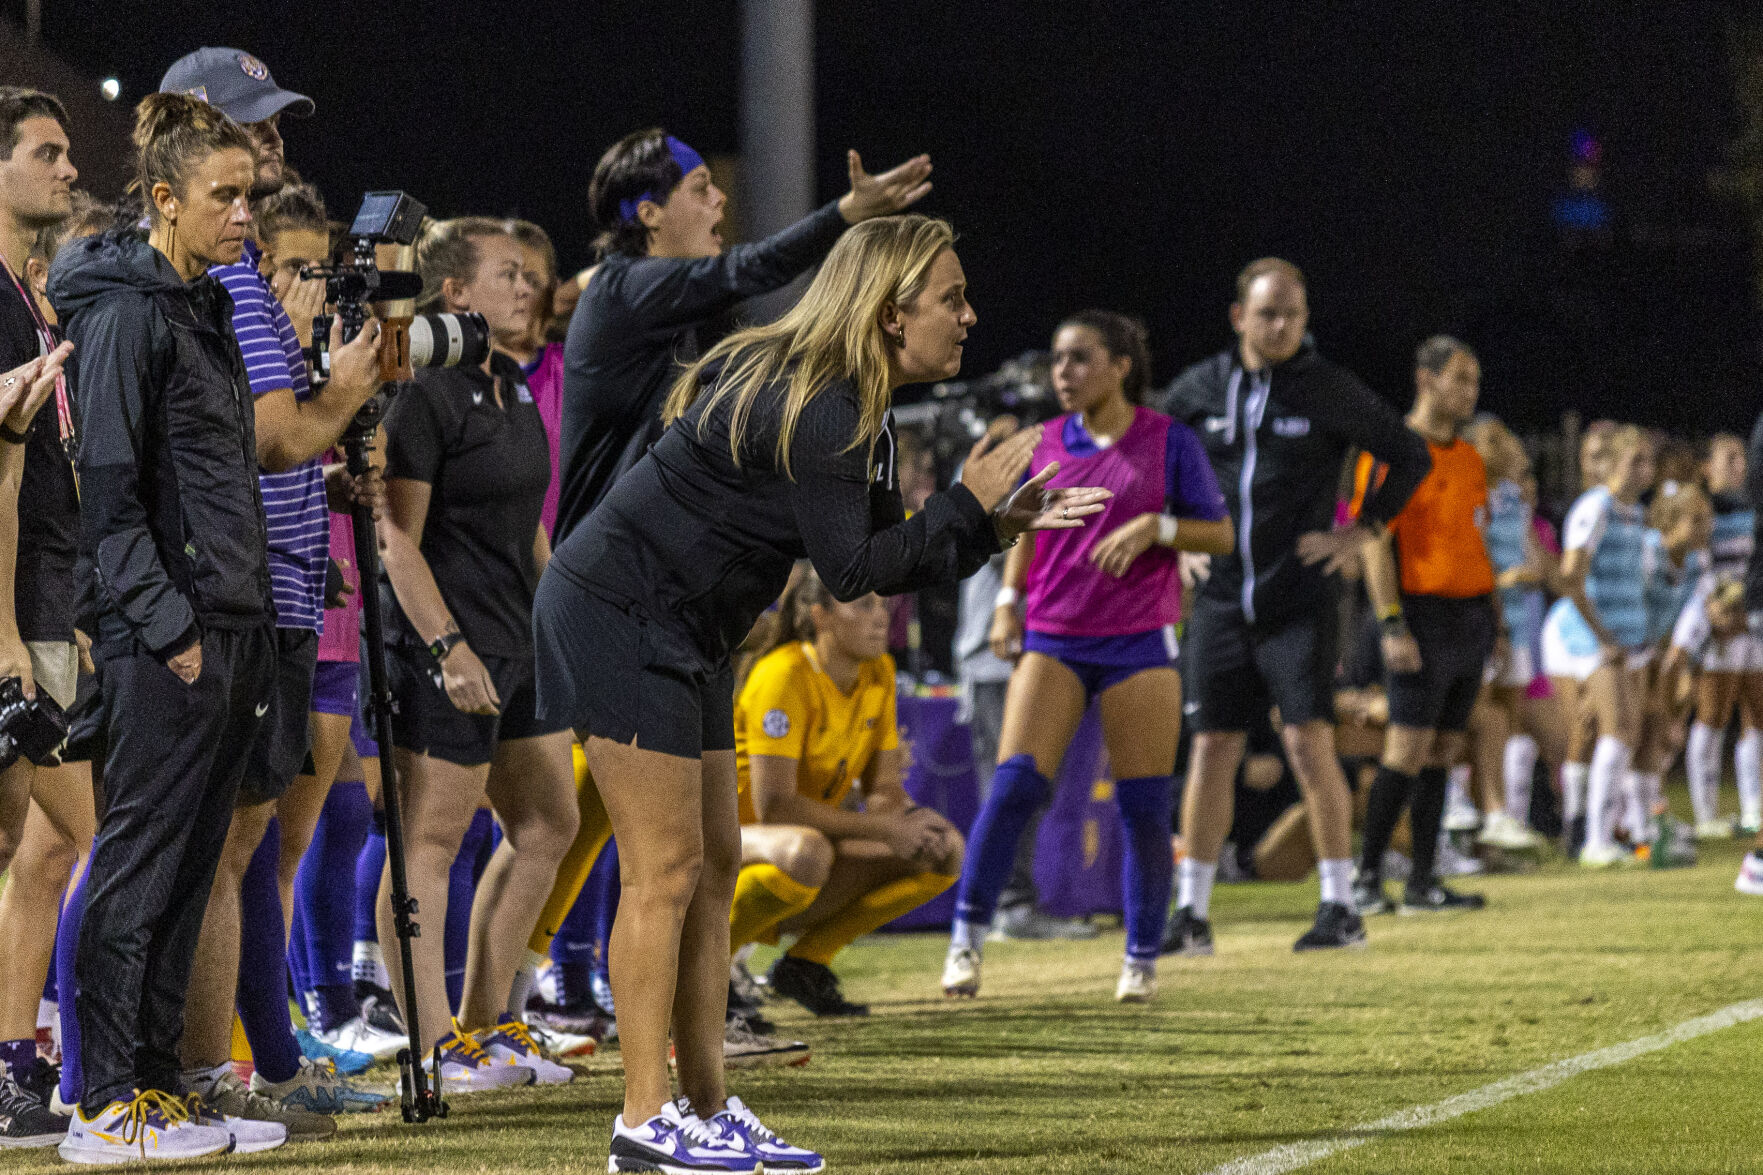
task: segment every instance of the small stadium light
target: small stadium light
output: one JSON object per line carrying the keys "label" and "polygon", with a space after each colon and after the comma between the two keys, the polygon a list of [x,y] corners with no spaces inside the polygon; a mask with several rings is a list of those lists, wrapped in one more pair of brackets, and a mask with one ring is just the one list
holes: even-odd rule
{"label": "small stadium light", "polygon": [[101,82],[100,89],[102,96],[109,101],[116,101],[120,95],[121,88],[119,80],[114,77],[108,77]]}

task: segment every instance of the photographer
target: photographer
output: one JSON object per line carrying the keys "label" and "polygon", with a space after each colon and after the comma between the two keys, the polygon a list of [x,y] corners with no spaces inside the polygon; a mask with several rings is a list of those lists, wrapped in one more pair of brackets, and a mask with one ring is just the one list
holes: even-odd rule
{"label": "photographer", "polygon": [[[192,980],[184,1049],[186,1081],[229,1114],[283,1122],[295,1140],[328,1137],[335,1125],[323,1116],[351,1108],[352,1093],[326,1069],[307,1064],[289,1021],[283,972],[268,962],[285,954],[284,913],[277,880],[279,835],[264,836],[309,751],[309,720],[329,554],[329,511],[322,457],[378,387],[378,322],[370,322],[347,347],[333,329],[332,378],[319,395],[311,392],[301,346],[315,312],[322,308],[322,281],[298,283],[288,297],[296,312],[285,311],[262,274],[263,242],[247,238],[237,261],[215,267],[214,275],[232,299],[231,321],[254,399],[256,450],[276,619],[275,681],[262,729],[239,789],[238,807],[211,893]],[[311,113],[311,99],[279,88],[262,62],[235,49],[205,48],[183,57],[166,72],[161,91],[197,92],[247,131],[254,144],[253,200],[259,205],[280,193],[286,171],[277,123],[282,112]],[[235,1004],[251,1046],[255,1069],[249,1089],[229,1069]],[[301,803],[294,815],[296,843],[309,840],[318,807]]]}
{"label": "photographer", "polygon": [[273,690],[274,618],[262,507],[258,501],[253,420],[245,412],[244,366],[227,314],[230,301],[208,267],[237,262],[243,245],[255,162],[250,136],[220,112],[188,96],[155,94],[139,104],[135,133],[138,191],[149,201],[150,236],[115,230],[64,247],[50,271],[49,298],[86,363],[81,402],[81,556],[95,568],[96,645],[109,746],[104,770],[107,804],[91,859],[77,970],[85,1087],[62,1154],[86,1161],[200,1156],[230,1149],[234,1135],[191,1118],[178,1078],[184,1003],[195,946],[244,766]]}
{"label": "photographer", "polygon": [[[519,1020],[523,1008],[506,1008],[515,971],[578,824],[568,725],[538,720],[535,711],[531,609],[536,586],[551,550],[539,518],[551,471],[543,424],[518,362],[494,350],[481,367],[422,368],[393,401],[386,420],[388,523],[382,534],[388,601],[390,677],[399,706],[393,725],[397,774],[404,788],[409,888],[430,927],[445,924],[449,901],[448,874],[481,798],[487,794],[506,834],[478,885],[463,998],[455,1028],[440,1035],[442,1079],[456,1092],[570,1078],[572,1072],[542,1057]],[[494,336],[525,327],[531,301],[520,246],[498,221],[462,218],[428,225],[417,246],[417,265],[425,283],[418,309],[481,313]],[[420,1024],[449,1024],[441,933],[429,933],[411,942]],[[383,886],[378,918],[382,942],[395,939],[389,894]]]}

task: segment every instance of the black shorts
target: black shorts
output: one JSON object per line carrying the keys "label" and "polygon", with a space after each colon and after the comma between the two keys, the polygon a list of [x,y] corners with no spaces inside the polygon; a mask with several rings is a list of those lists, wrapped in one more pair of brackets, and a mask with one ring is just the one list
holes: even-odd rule
{"label": "black shorts", "polygon": [[1456,599],[1428,596],[1406,596],[1403,601],[1405,618],[1420,650],[1421,671],[1409,674],[1387,673],[1386,691],[1391,724],[1420,729],[1450,732],[1464,732],[1482,685],[1485,667],[1492,652],[1496,627],[1490,599],[1486,597]]}
{"label": "black shorts", "polygon": [[96,675],[82,672],[78,680],[75,703],[68,711],[69,728],[68,741],[61,754],[62,763],[87,762],[102,764],[107,756],[107,743],[105,731],[105,718],[99,681]]}
{"label": "black shorts", "polygon": [[1249,731],[1265,720],[1268,705],[1278,706],[1281,724],[1291,726],[1316,721],[1332,722],[1335,666],[1338,659],[1338,618],[1333,591],[1327,593],[1308,611],[1250,624],[1239,606],[1200,595],[1190,613],[1183,638],[1184,681],[1195,729],[1204,732]]}
{"label": "black shorts", "polygon": [[559,572],[543,577],[534,606],[540,712],[582,737],[598,736],[652,751],[696,760],[706,751],[734,750],[732,666],[727,659],[709,663],[686,634],[654,620],[634,604],[607,601]]}
{"label": "black shorts", "polygon": [[489,715],[468,714],[456,708],[445,692],[439,668],[427,649],[396,643],[386,650],[390,687],[398,707],[392,721],[394,746],[464,766],[477,766],[490,763],[500,742],[550,735],[568,729],[564,724],[543,722],[537,716],[533,664],[531,658],[510,658],[479,654],[501,702],[498,714]]}
{"label": "black shorts", "polygon": [[308,761],[310,745],[309,715],[317,656],[318,636],[312,629],[275,628],[276,661],[273,690],[258,724],[239,791],[238,806],[246,807],[280,799]]}

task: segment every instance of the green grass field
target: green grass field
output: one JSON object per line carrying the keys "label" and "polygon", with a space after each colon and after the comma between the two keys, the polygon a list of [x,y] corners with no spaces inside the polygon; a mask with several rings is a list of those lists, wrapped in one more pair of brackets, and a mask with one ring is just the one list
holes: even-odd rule
{"label": "green grass field", "polygon": [[[939,936],[882,937],[859,942],[840,960],[848,994],[874,1005],[868,1021],[818,1022],[779,1007],[776,1018],[815,1046],[807,1068],[733,1074],[731,1086],[789,1137],[825,1151],[837,1172],[1202,1172],[1288,1144],[1343,1137],[1388,1114],[1451,1097],[1564,1058],[1645,1036],[1763,993],[1763,901],[1736,895],[1731,884],[1742,846],[1706,846],[1695,868],[1588,874],[1558,863],[1531,874],[1471,880],[1492,902],[1483,914],[1375,918],[1369,950],[1295,957],[1289,947],[1311,915],[1315,884],[1221,886],[1215,898],[1216,958],[1165,961],[1157,1003],[1129,1010],[1111,1002],[1122,939],[1118,930],[1088,944],[995,944],[988,948],[984,992],[976,1002],[945,1003],[936,985],[945,941]],[[1315,1172],[1763,1172],[1763,1100],[1755,1095],[1763,1022],[1752,1020],[1428,1128],[1379,1136],[1302,1169]],[[603,1169],[610,1123],[621,1097],[614,1050],[572,1087],[455,1099],[450,1120],[407,1128],[393,1114],[348,1119],[337,1141],[197,1165],[326,1173],[398,1171],[577,1172]],[[59,1166],[54,1151],[8,1153],[8,1171]]]}

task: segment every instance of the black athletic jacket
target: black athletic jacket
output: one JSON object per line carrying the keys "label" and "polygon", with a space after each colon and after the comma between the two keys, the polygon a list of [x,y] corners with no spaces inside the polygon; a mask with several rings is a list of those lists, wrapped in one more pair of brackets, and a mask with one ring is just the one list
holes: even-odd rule
{"label": "black athletic jacket", "polygon": [[1366,499],[1361,517],[1385,524],[1399,512],[1432,466],[1426,443],[1353,374],[1326,360],[1308,343],[1294,357],[1264,373],[1245,373],[1235,348],[1194,365],[1181,374],[1167,392],[1163,411],[1193,428],[1205,446],[1237,532],[1234,552],[1213,558],[1204,596],[1237,604],[1251,622],[1312,610],[1334,598],[1319,568],[1302,564],[1295,549],[1302,533],[1331,529],[1344,460],[1351,449],[1364,449],[1389,468],[1380,488]]}
{"label": "black athletic jacket", "polygon": [[970,491],[959,485],[930,497],[923,508],[907,520],[898,486],[892,423],[872,448],[851,446],[861,414],[857,393],[847,381],[828,386],[803,407],[790,448],[792,478],[783,472],[776,454],[782,383],[762,393],[755,405],[740,465],[731,458],[726,401],[705,422],[702,399],[664,435],[557,550],[544,574],[564,577],[611,601],[634,603],[656,622],[678,627],[690,640],[707,670],[723,662],[784,588],[793,562],[806,556],[836,599],[849,601],[870,592],[897,594],[970,576],[999,548],[990,517]]}
{"label": "black athletic jacket", "polygon": [[135,233],[110,233],[71,241],[57,256],[49,278],[48,294],[81,360],[81,563],[95,575],[96,641],[103,652],[140,648],[162,657],[181,652],[208,627],[245,628],[275,620],[254,440],[253,398],[231,324],[232,300],[217,280],[206,274],[186,284],[161,254]]}
{"label": "black athletic jacket", "polygon": [[570,531],[602,499],[613,482],[632,467],[662,434],[661,408],[682,364],[698,357],[713,340],[699,337],[699,330],[730,312],[741,300],[780,288],[823,258],[847,226],[834,202],[765,240],[728,249],[719,256],[691,260],[613,255],[601,263],[574,311],[567,334],[559,459],[560,492],[553,541],[560,545]]}

